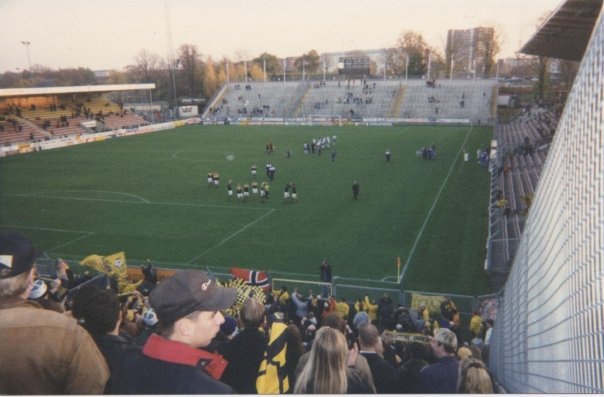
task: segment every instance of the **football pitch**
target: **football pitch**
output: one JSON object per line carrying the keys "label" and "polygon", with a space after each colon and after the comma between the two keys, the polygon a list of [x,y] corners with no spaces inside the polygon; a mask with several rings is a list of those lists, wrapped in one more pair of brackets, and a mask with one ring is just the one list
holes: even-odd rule
{"label": "football pitch", "polygon": [[[317,275],[320,262],[327,257],[336,276],[376,279],[397,278],[396,258],[409,263],[405,284],[410,290],[474,294],[491,292],[489,280],[483,269],[488,221],[489,173],[475,162],[476,148],[489,146],[492,127],[399,126],[395,127],[193,126],[0,159],[0,230],[18,230],[30,236],[47,256],[79,260],[90,254],[108,255],[123,250],[130,265],[150,259],[159,266],[174,268],[228,267],[233,266]],[[258,167],[257,182],[268,181],[264,166],[270,161],[277,168],[266,203],[253,195],[245,203],[227,196],[227,182],[241,183],[254,181],[249,168],[254,164]],[[337,135],[336,144],[318,154],[304,154],[302,144],[316,138]],[[297,184],[298,201],[284,203],[283,192],[287,181]],[[418,147],[436,146],[436,156],[433,162],[416,157]],[[218,188],[208,187],[207,172],[218,171],[221,180]],[[352,183],[357,180],[360,186],[358,201],[352,198]],[[276,148],[273,154],[265,153],[266,142],[272,142]],[[474,160],[464,163],[462,149],[466,148]],[[393,152],[390,163],[385,160],[386,148]],[[337,151],[332,162],[331,150]]]}

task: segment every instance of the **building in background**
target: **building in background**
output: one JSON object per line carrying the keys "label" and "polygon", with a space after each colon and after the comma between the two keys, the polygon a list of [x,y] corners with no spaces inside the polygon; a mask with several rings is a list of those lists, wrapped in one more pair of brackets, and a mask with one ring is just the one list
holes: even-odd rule
{"label": "building in background", "polygon": [[492,67],[495,42],[494,28],[488,27],[477,27],[472,29],[460,30],[450,29],[447,34],[446,55],[446,60],[449,73],[453,72],[453,77],[468,77],[474,75],[474,65],[476,65],[475,73],[477,77],[490,77],[494,71]]}

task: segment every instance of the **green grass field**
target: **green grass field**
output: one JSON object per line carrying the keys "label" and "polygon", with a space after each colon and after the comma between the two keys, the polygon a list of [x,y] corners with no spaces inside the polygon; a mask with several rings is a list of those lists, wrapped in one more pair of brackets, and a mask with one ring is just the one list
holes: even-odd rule
{"label": "green grass field", "polygon": [[[388,127],[286,127],[189,126],[173,130],[0,159],[0,230],[16,229],[30,236],[48,256],[79,260],[92,253],[106,255],[123,250],[131,264],[149,259],[164,267],[236,266],[316,275],[321,260],[328,257],[335,275],[376,279],[396,275],[396,256],[404,262],[410,257],[406,286],[413,290],[476,294],[490,292],[489,280],[483,268],[488,220],[489,173],[474,161],[464,162],[459,150],[464,146],[472,155],[477,148],[490,142],[492,128],[420,126]],[[277,168],[268,203],[261,203],[258,197],[242,203],[227,198],[226,181],[251,182],[250,165],[258,165],[258,181],[266,180],[264,165],[270,160]],[[320,156],[303,154],[303,144],[316,137],[337,135],[336,161],[332,164],[329,149]],[[437,156],[434,161],[419,160],[414,153],[420,146],[436,144]],[[298,186],[298,203],[283,203],[283,187],[290,180]],[[220,172],[220,188],[207,187],[207,171]],[[360,184],[359,200],[353,200],[350,186],[355,178]],[[276,152],[269,156],[263,151],[268,140],[276,144]],[[393,152],[391,163],[384,160],[386,147]],[[292,159],[286,159],[287,148],[293,151]]]}

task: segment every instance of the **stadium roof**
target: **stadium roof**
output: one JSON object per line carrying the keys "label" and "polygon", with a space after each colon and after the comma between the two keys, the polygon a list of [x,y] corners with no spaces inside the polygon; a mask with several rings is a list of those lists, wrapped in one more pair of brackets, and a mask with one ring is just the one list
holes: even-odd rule
{"label": "stadium roof", "polygon": [[130,84],[108,85],[69,86],[61,87],[22,88],[18,88],[0,89],[0,97],[32,96],[45,95],[75,94],[80,93],[94,93],[107,92],[124,91],[147,90],[155,89],[155,83],[151,83],[149,84]]}
{"label": "stadium roof", "polygon": [[582,58],[601,10],[603,0],[566,0],[552,13],[528,42],[520,49],[521,53],[546,57],[580,61]]}

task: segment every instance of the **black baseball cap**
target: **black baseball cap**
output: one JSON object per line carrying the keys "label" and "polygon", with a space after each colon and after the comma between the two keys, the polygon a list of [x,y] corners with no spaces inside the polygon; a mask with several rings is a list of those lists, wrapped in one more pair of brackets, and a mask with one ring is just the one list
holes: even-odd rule
{"label": "black baseball cap", "polygon": [[0,279],[10,278],[31,270],[35,263],[36,258],[40,256],[39,252],[33,245],[32,241],[26,236],[17,232],[12,231],[0,234]]}
{"label": "black baseball cap", "polygon": [[194,270],[178,271],[171,277],[162,281],[158,286],[153,289],[149,296],[150,304],[154,309],[160,321],[164,323],[170,323],[196,311],[218,311],[227,309],[235,303],[237,295],[236,289],[220,287],[216,285],[206,272]]}

